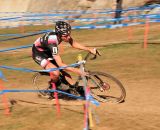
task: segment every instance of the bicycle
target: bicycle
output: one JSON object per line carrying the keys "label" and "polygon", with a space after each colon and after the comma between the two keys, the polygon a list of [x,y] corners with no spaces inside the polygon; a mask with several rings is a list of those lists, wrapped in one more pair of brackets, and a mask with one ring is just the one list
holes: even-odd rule
{"label": "bicycle", "polygon": [[[126,92],[124,87],[120,81],[116,78],[113,76],[109,74],[104,72],[100,72],[96,71],[92,72],[88,70],[87,71],[84,65],[84,67],[86,72],[90,73],[88,74],[90,75],[86,76],[87,82],[88,87],[90,88],[91,96],[95,99],[101,102],[111,102],[120,103],[124,101],[126,96]],[[81,89],[83,85],[82,84],[82,79],[79,75],[75,83],[74,88],[69,88],[69,87],[66,80],[64,80],[64,77],[61,73],[60,78],[61,82],[60,81],[60,85],[57,86],[58,91],[59,90],[66,91],[70,90],[70,93],[80,96],[84,96],[84,91],[85,90]],[[45,90],[52,89],[47,85],[49,84],[51,79],[50,78],[49,73],[45,72],[37,72],[33,77],[33,83],[34,87],[38,90]],[[45,96],[49,94],[50,95],[52,94],[53,96],[53,93],[48,93],[39,91],[38,94],[40,96]],[[84,59],[85,63],[86,63],[91,53],[88,53],[85,57]],[[97,58],[98,57],[96,56],[101,54],[97,51],[96,55],[89,60],[93,60]],[[63,90],[63,86],[67,87],[69,89]]]}

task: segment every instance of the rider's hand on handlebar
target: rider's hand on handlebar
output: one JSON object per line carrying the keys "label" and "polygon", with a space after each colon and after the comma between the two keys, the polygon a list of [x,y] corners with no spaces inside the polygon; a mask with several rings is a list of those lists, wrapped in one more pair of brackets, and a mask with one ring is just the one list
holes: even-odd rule
{"label": "rider's hand on handlebar", "polygon": [[91,49],[88,51],[94,55],[96,55],[97,51],[97,49],[95,48]]}
{"label": "rider's hand on handlebar", "polygon": [[100,52],[95,48],[91,49],[90,48],[90,53],[94,55],[98,55],[101,56]]}
{"label": "rider's hand on handlebar", "polygon": [[[92,60],[96,59],[98,54],[98,56],[101,56],[100,52],[95,48],[94,49],[90,49],[90,53],[94,55],[94,57],[90,59]],[[87,56],[86,60],[88,58]]]}

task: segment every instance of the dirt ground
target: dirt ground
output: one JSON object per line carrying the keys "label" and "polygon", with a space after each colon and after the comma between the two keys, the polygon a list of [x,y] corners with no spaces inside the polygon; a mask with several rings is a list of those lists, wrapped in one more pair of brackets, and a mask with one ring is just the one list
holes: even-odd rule
{"label": "dirt ground", "polygon": [[[160,84],[159,80],[149,80],[151,81],[145,80],[141,80],[143,81],[136,81],[138,82],[133,81],[126,83],[127,97],[126,102],[122,104],[110,105],[112,104],[104,104],[99,108],[103,111],[101,114],[101,118],[104,118],[102,119],[107,121],[101,126],[103,128],[98,128],[98,130],[102,129],[107,130],[107,129],[112,130],[124,130],[122,129],[129,130],[158,130],[160,127],[160,109],[158,104],[160,103],[159,96],[159,89]],[[152,84],[156,82],[156,85]]]}
{"label": "dirt ground", "polygon": [[[160,102],[160,98],[159,96],[160,90],[159,88],[160,84],[159,79],[146,80],[134,81],[130,81],[123,79],[123,83],[125,86],[127,93],[127,97],[124,103],[119,104],[107,103],[101,103],[100,106],[96,107],[97,106],[92,105],[92,107],[96,113],[97,117],[93,116],[94,121],[94,125],[93,130],[147,130],[159,130],[160,126],[160,110],[159,106]],[[11,95],[11,99],[16,99],[24,101],[32,102],[33,101],[41,104],[35,104],[23,102],[18,101],[14,108],[18,110],[12,110],[12,114],[10,118],[13,116],[14,118],[14,112],[20,110],[24,107],[28,109],[34,109],[32,108],[51,106],[56,102],[52,101],[49,101],[45,99],[43,99],[37,98],[37,95],[32,93],[30,94],[25,94],[24,92],[23,96],[19,93],[17,97],[16,95],[18,94]],[[73,111],[78,114],[78,117],[83,115],[82,102],[78,101],[62,101],[64,100],[60,101],[61,105],[62,112],[66,113],[68,111],[66,110]],[[6,123],[5,124],[2,119],[0,123],[1,128],[3,128]],[[17,130],[28,130],[25,127],[23,128]],[[78,125],[81,127],[76,129],[78,130],[82,129],[82,125]],[[6,117],[1,115],[1,117],[5,118],[9,118],[10,117]],[[37,128],[37,126],[33,126],[30,128]],[[74,130],[76,128],[70,127]],[[17,129],[12,128],[12,130],[16,130]],[[45,108],[46,111],[49,108]],[[59,130],[59,127],[55,128]],[[48,130],[52,130],[49,127]],[[3,114],[2,111],[1,109],[1,114]],[[29,116],[28,119],[29,121]],[[6,129],[1,129],[4,130]]]}
{"label": "dirt ground", "polygon": [[[127,94],[125,102],[119,104],[107,103],[102,103],[97,107],[93,105],[91,106],[96,114],[93,114],[94,126],[92,130],[160,130],[160,95],[159,97],[160,89],[160,80],[159,82],[160,74],[160,69],[159,71],[160,63],[159,57],[160,53],[159,51],[160,47],[159,44],[153,45],[149,45],[147,49],[143,49],[140,44],[127,44],[125,45],[112,45],[101,48],[101,50],[105,58],[100,58],[95,62],[91,63],[90,68],[92,69],[96,69],[100,71],[107,71],[107,70],[120,79],[125,87]],[[0,130],[33,130],[37,129],[42,130],[46,129],[47,130],[83,130],[83,107],[82,102],[78,101],[61,101],[61,116],[58,118],[56,115],[56,108],[53,101],[51,102],[45,99],[39,99],[35,93],[20,93],[22,94],[14,93],[7,93],[8,99],[15,99],[28,101],[32,102],[33,100],[42,104],[35,104],[22,102],[18,101],[12,109],[11,115],[9,116],[4,115],[2,100],[0,100],[0,120]],[[25,78],[27,79],[32,76],[31,74],[25,75],[19,75],[19,72],[9,73],[8,71],[4,71],[5,75],[10,81],[10,83],[3,83],[8,88],[13,89],[17,88],[20,89],[25,88],[29,89],[33,89],[29,80],[21,80]],[[27,58],[25,54],[21,58],[19,53],[23,54],[24,52],[15,52],[15,55],[23,61],[17,66],[25,67],[29,67],[33,66],[33,62],[29,62],[31,57]],[[17,63],[17,59],[13,57],[12,62],[7,62],[9,66],[9,63],[14,65]],[[5,64],[5,59],[6,57],[3,52],[1,63]],[[7,53],[8,59],[11,54]],[[105,67],[101,67],[102,64],[106,65]],[[73,51],[73,55],[75,54]]]}

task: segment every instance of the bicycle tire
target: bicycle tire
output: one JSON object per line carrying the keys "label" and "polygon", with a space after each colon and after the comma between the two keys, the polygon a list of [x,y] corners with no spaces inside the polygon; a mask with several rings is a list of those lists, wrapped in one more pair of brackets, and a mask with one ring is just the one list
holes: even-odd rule
{"label": "bicycle tire", "polygon": [[[38,72],[34,74],[32,80],[33,85],[36,90],[51,90],[52,88],[53,87],[48,85],[50,85],[50,81],[51,81],[49,73],[45,72]],[[69,89],[69,85],[64,84],[66,83],[65,81],[61,81],[61,84],[58,86],[57,87],[58,90],[63,91],[77,96],[81,96],[80,95],[76,90],[77,89],[72,88],[74,89]],[[48,92],[38,91],[37,93],[39,97],[51,97],[51,94],[53,97],[53,92]],[[73,99],[67,96],[62,94],[58,94],[59,97],[65,99]]]}
{"label": "bicycle tire", "polygon": [[[124,87],[120,81],[118,79],[111,75],[107,73],[101,72],[89,72],[90,75],[88,79],[88,84],[90,88],[91,94],[95,99],[101,102],[109,102],[120,103],[124,101],[125,101],[126,95],[126,91]],[[107,90],[103,90],[103,91],[99,88],[102,87],[102,82],[108,87]],[[111,92],[112,91],[114,92]]]}
{"label": "bicycle tire", "polygon": [[[49,73],[45,72],[38,72],[34,74],[32,80],[33,85],[36,90],[47,90],[49,86],[49,84],[50,78]],[[37,96],[46,96],[50,94],[45,92],[40,91],[36,93],[39,95]]]}

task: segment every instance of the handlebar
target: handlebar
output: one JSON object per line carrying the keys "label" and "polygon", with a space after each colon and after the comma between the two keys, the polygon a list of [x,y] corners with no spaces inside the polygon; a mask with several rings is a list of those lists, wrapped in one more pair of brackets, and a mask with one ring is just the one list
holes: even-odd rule
{"label": "handlebar", "polygon": [[[96,54],[95,55],[91,53],[90,52],[86,54],[85,58],[81,60],[83,63],[84,66],[85,64],[89,58],[90,55],[93,55],[92,59],[91,57],[90,60],[94,60],[98,57],[96,56],[101,56],[100,52],[95,48]],[[75,67],[78,68],[79,68],[79,66]],[[78,62],[80,62],[79,60]]]}
{"label": "handlebar", "polygon": [[90,52],[85,56],[84,60],[87,61],[90,55],[94,55],[91,59],[90,57],[90,60],[94,60],[98,57],[96,56],[101,56],[100,52],[95,48],[96,52],[96,54],[95,55],[91,53]]}

